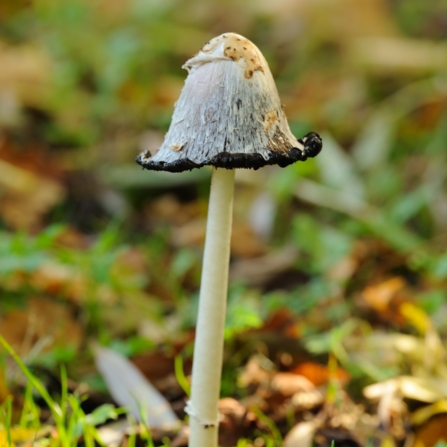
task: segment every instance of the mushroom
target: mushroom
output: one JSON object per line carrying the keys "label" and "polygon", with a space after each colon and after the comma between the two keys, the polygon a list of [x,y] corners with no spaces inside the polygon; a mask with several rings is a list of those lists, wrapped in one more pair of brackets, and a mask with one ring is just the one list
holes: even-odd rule
{"label": "mushroom", "polygon": [[178,172],[209,165],[213,167],[206,234],[193,365],[191,398],[185,409],[190,416],[190,447],[216,447],[219,421],[218,408],[223,352],[225,315],[226,307],[234,185],[234,168],[257,169],[266,165],[276,164],[282,167],[317,155],[322,147],[322,141],[318,134],[312,132],[298,140],[292,135],[271,73],[264,57],[258,48],[246,38],[234,33],[226,33],[211,40],[192,58],[183,66],[189,73],[174,112],[171,124],[163,144],[154,156],[147,150],[138,156],[136,160],[145,169]]}

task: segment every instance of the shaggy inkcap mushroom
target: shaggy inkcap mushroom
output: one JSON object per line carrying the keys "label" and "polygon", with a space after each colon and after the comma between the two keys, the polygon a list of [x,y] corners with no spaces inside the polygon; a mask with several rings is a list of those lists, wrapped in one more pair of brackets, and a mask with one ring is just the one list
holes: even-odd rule
{"label": "shaggy inkcap mushroom", "polygon": [[171,125],[162,146],[153,157],[148,150],[137,157],[137,162],[147,169],[179,172],[208,165],[213,166],[199,302],[199,309],[194,350],[191,397],[185,410],[189,414],[190,432],[189,447],[217,447],[219,418],[218,409],[223,352],[226,304],[234,187],[234,168],[249,168],[256,169],[269,164],[277,164],[282,167],[318,154],[322,147],[321,138],[315,133],[310,133],[298,141],[292,134],[281,106],[275,84],[265,59],[257,47],[241,35],[226,33],[212,40],[195,56],[184,65],[189,74],[175,109]]}
{"label": "shaggy inkcap mushroom", "polygon": [[136,161],[146,169],[179,172],[208,165],[223,168],[250,168],[257,169],[266,165],[276,164],[282,167],[317,155],[322,147],[322,141],[318,134],[312,132],[298,140],[292,135],[277,92],[276,86],[266,60],[260,51],[252,42],[237,34],[226,33],[213,39],[183,66],[189,73],[180,97],[176,105],[171,124],[162,146],[154,156],[147,150],[138,156]]}

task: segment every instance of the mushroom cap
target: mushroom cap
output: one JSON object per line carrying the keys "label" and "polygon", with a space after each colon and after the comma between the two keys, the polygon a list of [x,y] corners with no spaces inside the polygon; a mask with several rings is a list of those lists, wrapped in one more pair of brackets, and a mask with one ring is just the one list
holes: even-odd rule
{"label": "mushroom cap", "polygon": [[161,147],[154,156],[147,149],[137,157],[136,161],[146,169],[179,172],[208,165],[229,169],[238,168],[248,168],[257,169],[265,165],[274,164],[284,167],[299,160],[305,160],[318,154],[322,147],[322,141],[318,134],[312,132],[298,140],[292,135],[271,73],[266,60],[258,48],[246,38],[234,33],[226,33],[211,40],[192,58],[183,66],[189,73],[179,99],[176,104],[171,124]]}

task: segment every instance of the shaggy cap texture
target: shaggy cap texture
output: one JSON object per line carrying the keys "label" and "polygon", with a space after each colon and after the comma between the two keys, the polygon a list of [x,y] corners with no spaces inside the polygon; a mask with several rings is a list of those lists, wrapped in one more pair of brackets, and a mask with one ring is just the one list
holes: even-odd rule
{"label": "shaggy cap texture", "polygon": [[318,134],[312,132],[298,140],[292,135],[277,92],[276,86],[264,56],[254,44],[242,36],[232,33],[226,33],[211,40],[192,58],[183,66],[189,73],[179,99],[176,104],[171,124],[161,147],[154,156],[147,150],[138,156],[136,161],[146,169],[179,172],[208,165],[230,169],[237,168],[249,168],[256,169],[269,164],[277,164],[284,167],[299,160],[305,160],[318,154],[322,147],[322,141]]}

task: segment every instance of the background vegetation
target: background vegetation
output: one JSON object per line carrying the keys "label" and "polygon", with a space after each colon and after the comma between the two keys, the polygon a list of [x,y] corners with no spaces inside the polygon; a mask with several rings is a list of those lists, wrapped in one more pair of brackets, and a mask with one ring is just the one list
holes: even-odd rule
{"label": "background vegetation", "polygon": [[[0,7],[0,332],[56,402],[62,397],[63,418],[53,404],[34,392],[10,355],[0,350],[0,444],[38,441],[39,445],[94,442],[97,427],[118,417],[105,382],[95,367],[95,342],[128,357],[170,402],[181,420],[187,385],[180,371],[190,372],[210,173],[207,169],[178,174],[143,172],[133,160],[145,147],[154,150],[161,144],[187,73],[180,66],[210,38],[232,30],[254,41],[269,61],[293,132],[299,137],[312,130],[322,134],[325,148],[318,158],[283,169],[271,166],[256,172],[238,171],[236,193],[226,351],[222,388],[224,420],[221,441],[222,446],[279,445],[295,446],[320,445],[432,445],[447,437],[447,361],[444,342],[447,336],[447,169],[447,5],[446,1],[390,0],[211,1],[199,0],[2,0]],[[184,445],[185,437],[175,432],[152,432],[154,445]],[[136,441],[128,427],[114,429],[129,446]],[[152,442],[140,427],[140,435]]]}

